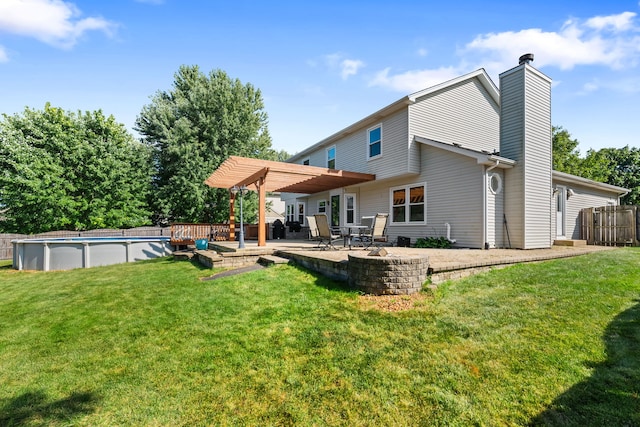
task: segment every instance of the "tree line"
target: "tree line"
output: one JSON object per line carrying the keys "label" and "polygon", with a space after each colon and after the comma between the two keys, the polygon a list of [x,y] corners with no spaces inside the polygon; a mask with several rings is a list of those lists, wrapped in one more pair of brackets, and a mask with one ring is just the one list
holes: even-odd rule
{"label": "tree line", "polygon": [[[135,123],[135,129],[142,138],[136,139],[112,116],[106,117],[101,110],[90,112],[68,112],[47,103],[41,111],[27,107],[22,113],[11,115],[3,114],[0,120],[0,232],[29,234],[57,230],[84,230],[100,228],[124,228],[173,222],[222,222],[228,219],[229,193],[224,189],[213,189],[202,183],[230,155],[285,161],[289,154],[273,150],[267,124],[268,120],[260,90],[217,69],[205,75],[197,66],[181,66],[175,74],[172,88],[167,91],[158,91],[142,109]],[[563,127],[553,127],[553,165],[556,170],[631,189],[622,203],[640,204],[640,150],[636,148],[589,150],[584,158],[579,155],[578,143]],[[250,192],[244,202],[246,222],[256,221],[257,197]]]}
{"label": "tree line", "polygon": [[622,148],[603,148],[599,150],[589,149],[584,157],[578,149],[579,141],[573,138],[567,130],[560,126],[554,126],[552,131],[553,157],[553,169],[585,178],[629,189],[631,191],[621,198],[621,204],[632,205],[640,205],[640,148],[626,146]]}
{"label": "tree line", "polygon": [[[287,159],[288,153],[272,149],[262,95],[259,89],[231,78],[219,69],[206,75],[196,66],[181,66],[175,75],[172,89],[153,94],[150,104],[143,106],[134,126],[141,136],[137,141],[113,116],[105,117],[102,111],[72,113],[46,104],[43,111],[26,108],[21,114],[3,115],[0,121],[0,232],[29,234],[57,230],[85,230],[99,228],[124,228],[173,222],[221,222],[228,219],[229,194],[227,190],[210,188],[202,182],[230,155],[235,155],[275,160]],[[245,200],[245,216],[249,222],[256,220],[257,198],[250,193]]]}

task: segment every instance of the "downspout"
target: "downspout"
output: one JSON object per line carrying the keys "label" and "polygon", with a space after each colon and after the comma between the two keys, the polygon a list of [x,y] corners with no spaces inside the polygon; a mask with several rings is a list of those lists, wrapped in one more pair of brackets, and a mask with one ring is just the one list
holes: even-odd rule
{"label": "downspout", "polygon": [[487,191],[489,182],[488,180],[489,176],[489,172],[498,167],[500,161],[495,159],[495,164],[485,170],[484,176],[483,195],[483,202],[484,206],[483,213],[483,234],[482,239],[484,243],[484,249],[489,249],[488,234],[488,196]]}

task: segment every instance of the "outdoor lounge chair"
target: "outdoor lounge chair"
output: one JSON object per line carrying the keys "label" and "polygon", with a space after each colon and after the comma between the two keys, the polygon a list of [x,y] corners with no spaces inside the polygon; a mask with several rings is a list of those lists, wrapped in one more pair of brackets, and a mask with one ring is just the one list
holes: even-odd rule
{"label": "outdoor lounge chair", "polygon": [[323,214],[316,214],[314,215],[317,227],[319,240],[319,246],[324,245],[323,249],[338,249],[333,244],[333,242],[343,239],[340,234],[334,234],[329,226],[327,216]]}
{"label": "outdoor lounge chair", "polygon": [[322,244],[322,239],[320,238],[318,230],[315,216],[307,216],[306,218],[309,228],[310,236],[310,240],[317,241],[318,243],[317,247],[320,248],[321,242]]}
{"label": "outdoor lounge chair", "polygon": [[380,246],[379,243],[388,242],[388,238],[386,234],[386,227],[388,219],[389,214],[382,213],[378,213],[373,219],[373,223],[370,232],[364,232],[358,236],[366,246],[365,248],[369,248],[371,245]]}

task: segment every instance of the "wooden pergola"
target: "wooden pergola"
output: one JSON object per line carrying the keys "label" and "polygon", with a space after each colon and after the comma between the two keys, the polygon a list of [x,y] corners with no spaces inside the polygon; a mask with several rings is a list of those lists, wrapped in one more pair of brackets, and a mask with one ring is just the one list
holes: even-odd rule
{"label": "wooden pergola", "polygon": [[[204,183],[211,187],[228,189],[245,186],[250,189],[258,192],[259,198],[258,246],[266,246],[265,208],[266,204],[266,192],[283,192],[307,194],[311,194],[375,180],[375,175],[303,165],[234,156],[230,156],[209,177]],[[235,196],[231,192],[230,211],[231,237],[233,240],[235,224],[234,210]]]}

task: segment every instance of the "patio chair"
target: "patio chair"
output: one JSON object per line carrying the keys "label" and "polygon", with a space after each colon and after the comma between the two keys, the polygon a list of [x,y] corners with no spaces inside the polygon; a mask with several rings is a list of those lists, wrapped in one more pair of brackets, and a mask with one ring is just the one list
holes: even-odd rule
{"label": "patio chair", "polygon": [[316,247],[320,248],[320,247],[322,240],[319,235],[315,216],[307,216],[306,218],[309,228],[310,236],[310,240],[317,241],[318,241],[318,245]]}
{"label": "patio chair", "polygon": [[334,234],[329,226],[327,216],[323,214],[316,214],[314,215],[318,232],[319,242],[319,246],[324,245],[323,249],[338,249],[333,244],[334,241],[342,240],[342,236],[339,234]]}
{"label": "patio chair", "polygon": [[372,225],[373,225],[374,216],[365,216],[361,217],[361,225],[368,227],[362,232],[371,234]]}
{"label": "patio chair", "polygon": [[359,236],[362,241],[366,244],[366,249],[373,245],[380,246],[379,243],[388,242],[388,237],[386,234],[386,227],[388,219],[389,214],[383,213],[379,213],[373,218],[373,222],[370,233],[363,233]]}

